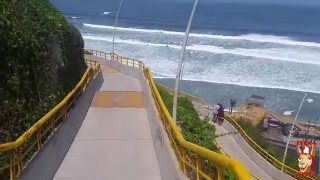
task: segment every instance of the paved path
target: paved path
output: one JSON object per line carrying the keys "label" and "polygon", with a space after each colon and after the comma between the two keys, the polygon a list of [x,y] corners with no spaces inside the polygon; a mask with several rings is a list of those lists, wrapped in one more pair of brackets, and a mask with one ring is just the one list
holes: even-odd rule
{"label": "paved path", "polygon": [[140,81],[136,78],[122,73],[110,67],[102,66],[102,72],[104,81],[100,90],[96,92],[86,116],[69,150],[55,175],[54,180],[66,179],[85,180],[96,180],[101,179],[124,180],[128,179],[147,180],[157,180],[163,179],[160,171],[153,140],[149,125],[147,113],[142,93]]}
{"label": "paved path", "polygon": [[[268,162],[255,151],[251,147],[242,137],[237,131],[229,122],[225,121],[221,127],[215,123],[209,122],[214,125],[216,129],[217,134],[224,134],[229,132],[233,132],[236,134],[229,134],[223,135],[217,138],[217,142],[231,157],[239,160],[243,163],[245,167],[249,169],[250,173],[261,180],[279,179],[283,180],[292,179],[294,178],[282,173]],[[210,112],[206,109],[199,103],[193,102],[195,107],[200,115],[206,116],[209,112],[210,119],[212,119],[212,112]]]}

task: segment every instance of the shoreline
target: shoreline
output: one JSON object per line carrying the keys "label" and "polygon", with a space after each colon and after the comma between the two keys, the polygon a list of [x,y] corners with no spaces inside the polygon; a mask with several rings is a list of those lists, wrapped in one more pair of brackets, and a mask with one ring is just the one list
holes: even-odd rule
{"label": "shoreline", "polygon": [[[237,84],[221,82],[208,81],[204,80],[188,79],[184,79],[183,81],[197,82],[208,83],[218,84],[225,85],[229,85],[242,87],[249,88],[261,88],[265,89],[280,90],[293,91],[299,93],[306,93],[319,94],[320,96],[320,90],[319,92],[315,91],[304,91],[301,89],[295,89],[293,88],[291,89],[288,88],[274,87],[259,86],[245,85]],[[163,79],[167,79],[171,80],[175,79],[172,77],[154,77],[154,79],[159,79],[159,80]]]}
{"label": "shoreline", "polygon": [[[182,80],[180,83],[180,90],[200,97],[204,99],[208,103],[212,105],[217,103],[221,103],[228,107],[229,107],[229,102],[231,98],[237,100],[236,106],[243,104],[247,98],[254,94],[264,96],[266,100],[265,105],[269,108],[276,111],[281,112],[298,109],[300,103],[303,97],[304,92],[295,91],[291,90],[279,89],[266,88],[254,87],[249,87],[230,84],[213,83],[207,82]],[[311,103],[304,103],[299,115],[297,123],[306,123],[308,124],[310,120],[312,125],[318,123],[320,127],[320,123],[318,121],[320,116],[320,94],[314,93],[308,93],[307,98],[313,98],[315,102]],[[169,87],[174,88],[175,79],[169,78],[155,78],[155,82],[165,85]]]}

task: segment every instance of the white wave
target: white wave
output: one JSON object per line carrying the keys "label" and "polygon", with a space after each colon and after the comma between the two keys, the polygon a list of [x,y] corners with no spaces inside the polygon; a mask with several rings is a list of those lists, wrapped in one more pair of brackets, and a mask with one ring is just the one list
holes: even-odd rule
{"label": "white wave", "polygon": [[[267,88],[282,89],[319,93],[320,81],[318,70],[320,66],[313,67],[312,65],[308,66],[309,70],[298,68],[301,66],[290,66],[286,68],[281,68],[282,65],[278,66],[278,63],[271,63],[270,66],[266,63],[260,62],[232,63],[226,63],[222,62],[221,64],[213,65],[205,60],[210,60],[210,57],[204,57],[204,61],[187,61],[184,67],[183,79],[185,80],[217,83],[226,84],[230,84],[242,86]],[[178,52],[169,51],[163,54],[163,50],[144,48],[146,47],[138,48],[128,48],[128,46],[118,45],[117,50],[126,56],[138,59],[142,61],[155,72],[154,75],[155,78],[175,78],[177,64],[174,60],[178,59]],[[108,51],[109,47],[104,43],[93,41],[86,41],[85,48],[97,49],[103,51]]]}
{"label": "white wave", "polygon": [[108,11],[104,12],[103,11],[103,15],[108,15],[112,13],[110,12],[106,12]]}
{"label": "white wave", "polygon": [[77,19],[79,17],[74,16],[70,17],[73,19]]}
{"label": "white wave", "polygon": [[[235,85],[245,87],[255,87],[262,88],[277,89],[281,89],[295,91],[302,92],[315,93],[320,94],[320,91],[306,90],[306,89],[290,87],[286,86],[271,86],[259,84],[250,84],[247,82],[242,82],[238,83],[232,82],[219,81],[197,78],[197,76],[190,76],[188,77],[183,77],[183,80],[191,81],[196,82],[203,82],[214,83],[231,85]],[[174,79],[175,77],[174,75],[170,75],[166,74],[156,73],[156,74],[152,76],[156,79]]]}
{"label": "white wave", "polygon": [[[190,33],[191,38],[192,37],[207,38],[215,39],[234,40],[244,40],[265,43],[263,42],[269,43],[273,43],[289,45],[294,45],[312,47],[320,47],[320,43],[296,41],[284,36],[263,35],[257,34],[251,34],[236,36],[213,35],[209,34],[204,34]],[[186,34],[183,32],[168,31],[164,30],[152,29],[145,29],[131,28],[117,27],[118,30],[123,31],[139,32],[148,33],[161,33],[171,35],[177,35],[182,36]],[[115,28],[112,26],[99,25],[93,24],[83,23],[84,26],[95,28],[111,29]]]}
{"label": "white wave", "polygon": [[[216,46],[204,45],[191,45],[186,47],[186,49],[194,51],[202,51],[209,52],[217,54],[228,54],[255,58],[273,60],[293,62],[301,63],[314,64],[320,65],[320,61],[318,57],[320,57],[320,53],[314,54],[307,52],[305,53],[297,51],[291,51],[287,49],[276,48],[262,49],[242,49],[244,48],[227,49],[220,47]],[[153,43],[148,43],[136,40],[128,39],[125,40],[121,39],[115,39],[116,43],[122,43],[136,45],[152,46],[179,49],[182,47],[177,45],[157,44]],[[83,35],[83,39],[94,40],[112,42],[112,38],[110,37],[93,36]]]}

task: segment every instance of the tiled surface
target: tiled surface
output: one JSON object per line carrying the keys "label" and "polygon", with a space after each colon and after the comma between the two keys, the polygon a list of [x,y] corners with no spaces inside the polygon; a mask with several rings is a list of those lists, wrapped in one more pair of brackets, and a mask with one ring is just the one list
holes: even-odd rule
{"label": "tiled surface", "polygon": [[118,71],[110,67],[104,66],[102,66],[101,69],[102,73],[114,73],[118,72]]}
{"label": "tiled surface", "polygon": [[141,92],[135,92],[115,91],[98,91],[100,92],[96,92],[92,102],[92,107],[135,107],[140,108],[144,107],[143,97]]}
{"label": "tiled surface", "polygon": [[104,74],[103,75],[104,83],[103,83],[101,88],[100,91],[141,91],[140,81],[138,79],[128,75],[120,73],[106,73]]}

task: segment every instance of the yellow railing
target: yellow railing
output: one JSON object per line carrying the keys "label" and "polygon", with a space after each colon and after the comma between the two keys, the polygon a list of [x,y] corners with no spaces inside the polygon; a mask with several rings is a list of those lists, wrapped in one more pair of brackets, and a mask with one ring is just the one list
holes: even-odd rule
{"label": "yellow railing", "polygon": [[[169,138],[171,144],[178,159],[180,167],[184,173],[192,179],[224,179],[223,174],[223,169],[230,169],[233,173],[237,179],[242,180],[252,179],[247,169],[237,160],[231,158],[212,151],[185,140],[178,128],[174,122],[163,101],[154,82],[150,69],[145,66],[143,62],[129,58],[122,57],[116,54],[109,53],[105,53],[93,50],[86,50],[92,55],[111,60],[112,59],[124,64],[137,67],[143,71],[146,78],[149,81],[150,89],[160,116]],[[215,173],[205,168],[209,164],[213,165],[217,171],[217,177],[215,177]]]}
{"label": "yellow railing", "polygon": [[94,50],[88,49],[86,49],[87,54],[88,53],[90,53],[94,56],[96,56],[105,59],[113,60],[117,61],[122,64],[129,66],[132,66],[140,69],[141,70],[145,70],[146,68],[145,64],[141,61],[130,58],[124,57],[114,53],[107,53]]}
{"label": "yellow railing", "polygon": [[[225,119],[229,121],[239,132],[242,136],[248,143],[251,147],[255,149],[258,153],[268,161],[275,167],[280,170],[282,166],[282,162],[281,162],[267,152],[256,143],[243,129],[233,118],[228,115],[225,115]],[[183,92],[180,92],[178,93],[186,97],[190,98],[190,100],[203,104],[205,106],[210,107],[212,106],[207,103],[201,98],[194,95]],[[285,172],[291,176],[297,178],[295,175],[298,171],[286,165],[284,167],[284,172]],[[174,89],[158,83],[158,85],[172,92],[174,91]],[[305,177],[302,179],[313,179],[315,178],[309,177]],[[225,154],[227,153],[225,152],[224,152]]]}
{"label": "yellow railing", "polygon": [[69,111],[79,95],[83,93],[86,87],[90,80],[95,78],[99,74],[100,70],[100,66],[99,62],[92,60],[85,59],[88,67],[84,74],[79,82],[63,100],[38,121],[19,137],[16,141],[0,144],[0,155],[6,159],[0,165],[0,179],[5,178],[5,174],[9,174],[11,180],[16,179],[21,173],[24,167],[33,155],[40,150],[45,143],[57,129],[60,124],[66,119]]}

